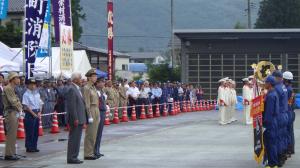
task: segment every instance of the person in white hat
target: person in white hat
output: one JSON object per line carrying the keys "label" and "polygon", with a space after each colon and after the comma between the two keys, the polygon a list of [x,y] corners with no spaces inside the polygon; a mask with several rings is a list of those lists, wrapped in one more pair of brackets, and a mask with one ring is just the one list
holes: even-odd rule
{"label": "person in white hat", "polygon": [[226,80],[224,79],[220,79],[222,80],[219,80],[220,85],[218,89],[218,99],[217,99],[219,107],[220,117],[219,122],[221,125],[225,125],[226,123],[226,114],[225,109],[226,105],[225,100],[226,99],[225,94],[225,86]]}
{"label": "person in white hat", "polygon": [[243,123],[247,125],[248,125],[252,124],[252,120],[253,122],[251,115],[251,102],[253,98],[253,89],[251,87],[250,82],[248,78],[243,78],[245,79],[242,79],[244,85],[243,88],[243,107],[244,105],[243,112]]}
{"label": "person in white hat", "polygon": [[236,85],[235,81],[231,80],[229,82],[229,100],[230,102],[228,108],[228,112],[229,116],[228,117],[228,121],[229,123],[237,121],[237,119],[235,117],[236,110],[235,109],[237,102],[236,90],[235,89]]}

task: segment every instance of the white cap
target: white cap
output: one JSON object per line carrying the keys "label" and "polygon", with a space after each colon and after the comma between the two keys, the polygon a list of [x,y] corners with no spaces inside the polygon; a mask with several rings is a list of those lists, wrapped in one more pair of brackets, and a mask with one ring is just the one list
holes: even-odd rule
{"label": "white cap", "polygon": [[249,81],[251,79],[254,79],[254,76],[252,75],[248,77]]}
{"label": "white cap", "polygon": [[243,82],[249,82],[249,79],[247,78],[242,79]]}
{"label": "white cap", "polygon": [[225,82],[227,81],[223,79],[225,78],[221,79],[217,82],[220,82],[218,83]]}
{"label": "white cap", "polygon": [[293,80],[293,74],[291,72],[287,71],[283,73],[283,79],[289,80]]}

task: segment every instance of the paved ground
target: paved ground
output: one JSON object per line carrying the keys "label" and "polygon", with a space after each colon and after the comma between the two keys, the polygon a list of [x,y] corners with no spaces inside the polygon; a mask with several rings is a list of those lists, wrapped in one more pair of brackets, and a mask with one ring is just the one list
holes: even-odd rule
{"label": "paved ground", "polygon": [[[154,168],[152,167],[164,168],[237,168],[241,167],[246,168],[254,168],[259,167],[252,158],[253,157],[252,148],[252,132],[251,127],[245,126],[240,122],[225,126],[219,126],[217,123],[218,114],[214,111],[209,112],[198,112],[181,114],[177,116],[157,119],[126,123],[105,127],[104,140],[102,151],[106,156],[96,161],[85,161],[83,165],[77,166],[66,164],[66,141],[62,141],[67,138],[67,134],[63,132],[57,135],[48,134],[40,138],[39,143],[39,149],[42,151],[38,154],[26,154],[27,158],[17,162],[0,161],[0,167],[24,168],[47,167],[54,167],[58,168],[71,167],[81,167],[122,168]],[[297,153],[288,163],[285,167],[290,168],[300,168],[300,155]],[[297,144],[296,152],[300,151],[300,120],[298,116],[295,127],[295,131]],[[18,148],[20,155],[25,155],[24,150],[24,141],[18,141],[19,147]],[[3,149],[3,143],[0,147],[0,156]],[[238,111],[238,117],[241,118],[241,113]],[[79,157],[82,158],[83,149]]]}

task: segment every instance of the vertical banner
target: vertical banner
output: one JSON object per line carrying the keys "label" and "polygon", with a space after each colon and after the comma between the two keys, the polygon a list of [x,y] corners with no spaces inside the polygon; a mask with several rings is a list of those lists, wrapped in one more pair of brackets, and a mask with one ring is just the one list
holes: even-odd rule
{"label": "vertical banner", "polygon": [[55,40],[56,44],[59,44],[60,42],[60,24],[66,25],[68,26],[72,26],[71,11],[71,7],[70,0],[52,0],[53,11],[53,15],[55,30]]}
{"label": "vertical banner", "polygon": [[8,0],[0,0],[0,18],[1,20],[6,18],[7,16],[8,2]]}
{"label": "vertical banner", "polygon": [[25,63],[26,73],[26,78],[34,77],[33,76],[34,65],[36,57],[36,52],[40,43],[41,33],[42,35],[42,29],[44,21],[46,11],[47,3],[48,0],[26,0],[25,11],[25,41],[25,59],[26,65]]}
{"label": "vertical banner", "polygon": [[264,99],[262,95],[257,97],[252,100],[251,114],[253,117],[253,122],[254,140],[254,159],[258,162],[256,163],[261,163],[263,159],[264,153],[263,134],[263,126],[262,113],[264,109]]}
{"label": "vertical banner", "polygon": [[113,40],[114,36],[113,31],[113,2],[109,1],[107,4],[107,10],[108,28],[107,32],[108,38],[108,55],[107,60],[108,64],[107,68],[108,75],[108,79],[111,80],[113,79],[114,71],[114,62],[113,47]]}
{"label": "vertical banner", "polygon": [[60,63],[60,67],[62,72],[72,72],[73,68],[73,35],[72,26],[68,26],[61,24],[60,27]]}
{"label": "vertical banner", "polygon": [[47,5],[45,17],[43,26],[42,31],[41,37],[38,50],[37,51],[37,57],[43,57],[50,56],[51,42],[51,0],[48,0]]}

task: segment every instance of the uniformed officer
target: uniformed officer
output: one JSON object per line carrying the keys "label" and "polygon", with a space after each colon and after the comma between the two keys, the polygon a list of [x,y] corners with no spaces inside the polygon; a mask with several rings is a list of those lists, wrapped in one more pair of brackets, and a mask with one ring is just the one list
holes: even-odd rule
{"label": "uniformed officer", "polygon": [[[45,85],[42,92],[44,92],[41,94],[44,98],[43,102],[44,100],[43,114],[49,114],[54,112],[54,108],[56,104],[57,100],[57,93],[53,86],[53,83],[55,83],[55,80],[53,79],[48,79],[50,80],[45,80],[44,85],[45,83]],[[48,128],[51,127],[52,123],[51,117],[50,115],[48,116],[43,117],[43,123],[44,127]]]}
{"label": "uniformed officer", "polygon": [[114,100],[115,100],[114,93],[113,85],[112,81],[108,80],[106,83],[106,87],[105,87],[104,91],[107,96],[107,103],[111,110],[110,111],[110,119],[114,118],[113,117],[113,112],[115,107]]}
{"label": "uniformed officer", "polygon": [[25,77],[24,76],[20,76],[20,85],[18,85],[15,89],[16,93],[19,98],[20,101],[22,102],[23,95],[27,89],[25,83]]}
{"label": "uniformed officer", "polygon": [[22,103],[24,108],[25,116],[24,122],[25,132],[26,136],[25,143],[26,152],[40,152],[37,148],[38,135],[39,123],[39,117],[41,116],[41,112],[43,104],[42,99],[41,101],[40,95],[36,87],[36,83],[35,79],[30,79],[26,81],[28,90],[27,89],[23,96]]}
{"label": "uniformed officer", "polygon": [[224,78],[219,80],[220,85],[218,89],[218,103],[219,107],[220,117],[219,123],[222,125],[223,125],[227,124],[225,118],[226,120],[226,115],[225,106],[227,106],[227,104],[225,102],[225,96],[224,91],[225,93],[225,88],[226,78],[225,80]]}
{"label": "uniformed officer", "polygon": [[22,105],[18,97],[15,92],[15,88],[20,84],[20,80],[18,74],[14,72],[10,72],[8,76],[9,83],[4,89],[2,94],[4,109],[4,116],[5,118],[7,139],[5,143],[5,160],[16,160],[20,159],[16,156],[16,148],[15,148],[17,132],[18,124],[18,119],[22,112]]}
{"label": "uniformed officer", "polygon": [[229,122],[234,122],[238,120],[235,117],[236,110],[235,109],[237,102],[237,98],[236,91],[235,89],[236,85],[235,81],[231,80],[229,85],[230,103]]}
{"label": "uniformed officer", "polygon": [[291,72],[287,71],[283,73],[283,75],[284,83],[287,89],[288,95],[288,112],[289,116],[288,129],[288,139],[289,137],[288,144],[288,155],[290,156],[295,153],[295,145],[294,130],[294,126],[295,117],[294,106],[294,101],[295,97],[292,86],[293,75]]}
{"label": "uniformed officer", "polygon": [[272,76],[268,76],[265,81],[265,87],[268,91],[266,96],[265,99],[264,107],[263,120],[263,126],[265,130],[263,134],[264,138],[264,145],[265,147],[268,164],[266,167],[273,168],[279,165],[278,154],[277,142],[278,140],[278,126],[277,119],[280,112],[279,111],[279,99],[276,91],[274,87],[276,83],[275,78]]}
{"label": "uniformed officer", "polygon": [[88,120],[89,124],[87,125],[84,142],[84,159],[87,160],[95,160],[99,158],[94,154],[94,153],[96,137],[99,124],[100,120],[99,103],[99,98],[97,92],[97,91],[94,85],[97,80],[97,76],[96,71],[95,69],[90,69],[86,74],[87,79],[88,77],[88,81],[87,83],[83,88],[83,95],[85,102],[88,116]]}
{"label": "uniformed officer", "polygon": [[283,83],[283,76],[281,72],[279,71],[274,71],[272,75],[275,77],[276,81],[275,89],[278,95],[279,99],[279,109],[278,126],[279,130],[278,131],[278,146],[279,162],[279,166],[283,165],[285,162],[287,158],[286,153],[287,153],[288,137],[288,133],[287,129],[288,125],[288,95],[287,90],[284,84]]}
{"label": "uniformed officer", "polygon": [[107,111],[106,104],[106,95],[104,91],[105,83],[104,79],[98,79],[96,83],[96,87],[99,98],[99,106],[100,116],[100,120],[97,131],[97,135],[95,145],[94,151],[94,155],[98,158],[99,158],[105,155],[101,153],[100,154],[102,136],[104,125],[105,117],[106,109]]}
{"label": "uniformed officer", "polygon": [[[122,111],[121,107],[120,109],[118,108],[120,103],[119,87],[119,83],[116,81],[114,81],[113,84],[113,96],[114,94],[113,98],[114,97],[113,101],[114,107],[113,105],[114,109],[113,107],[114,111],[115,111],[116,106],[118,109],[118,118],[119,116],[122,112]],[[114,114],[115,114],[113,111],[113,116],[114,118]]]}
{"label": "uniformed officer", "polygon": [[[127,88],[125,86],[125,82],[124,79],[121,83],[121,85],[119,87],[119,107],[124,107],[128,106],[127,105],[127,98],[126,94]],[[119,111],[119,116],[121,111],[121,117],[122,115],[122,109],[120,108]]]}
{"label": "uniformed officer", "polygon": [[244,84],[243,89],[243,103],[244,107],[243,109],[244,113],[243,120],[244,124],[251,125],[253,121],[253,119],[251,117],[251,102],[253,98],[252,95],[253,97],[253,91],[250,85],[249,80],[248,78],[245,78],[242,80]]}

